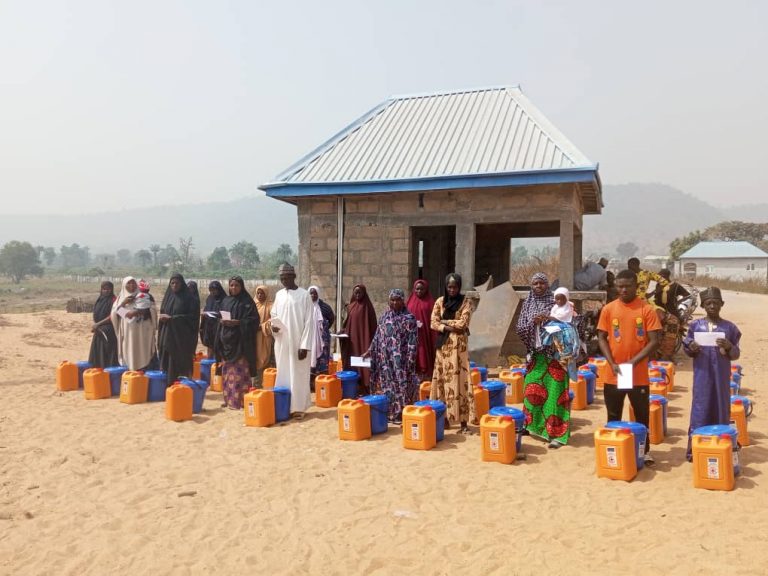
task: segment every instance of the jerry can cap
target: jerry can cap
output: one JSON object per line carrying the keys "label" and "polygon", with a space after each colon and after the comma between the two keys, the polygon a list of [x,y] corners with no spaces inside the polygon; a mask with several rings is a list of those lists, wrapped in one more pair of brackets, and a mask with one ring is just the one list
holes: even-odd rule
{"label": "jerry can cap", "polygon": [[501,417],[501,420],[505,422],[510,422],[514,421],[514,418],[512,416],[508,415],[505,415]]}
{"label": "jerry can cap", "polygon": [[732,404],[743,405],[743,400],[739,398],[732,400]]}

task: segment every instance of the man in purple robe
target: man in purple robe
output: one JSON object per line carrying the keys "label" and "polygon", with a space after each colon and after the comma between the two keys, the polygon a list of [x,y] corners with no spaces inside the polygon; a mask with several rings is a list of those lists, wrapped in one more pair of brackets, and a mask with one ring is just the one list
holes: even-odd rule
{"label": "man in purple robe", "polygon": [[[730,424],[730,387],[731,361],[739,358],[740,354],[739,343],[742,334],[735,324],[720,317],[720,311],[724,304],[718,287],[711,287],[700,293],[701,305],[708,315],[704,318],[698,319],[690,324],[687,335],[683,342],[685,353],[693,358],[693,385],[692,402],[687,453],[687,460],[692,461],[691,434],[693,430],[701,426],[720,424],[726,425]],[[697,342],[695,334],[703,332],[718,332],[725,336],[716,339],[713,345],[702,345]]]}

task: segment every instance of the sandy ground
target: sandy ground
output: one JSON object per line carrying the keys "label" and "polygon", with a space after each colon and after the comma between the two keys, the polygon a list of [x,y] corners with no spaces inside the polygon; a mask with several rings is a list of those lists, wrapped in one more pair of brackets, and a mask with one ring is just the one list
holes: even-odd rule
{"label": "sandy ground", "polygon": [[527,461],[508,466],[481,462],[479,439],[449,433],[437,449],[427,452],[404,451],[398,429],[368,442],[346,443],[337,440],[335,410],[314,409],[306,420],[266,429],[244,428],[242,413],[220,410],[220,394],[208,394],[204,413],[183,424],[164,420],[162,404],[124,405],[115,400],[85,401],[80,392],[55,392],[54,368],[61,359],[85,359],[89,346],[88,317],[55,312],[0,316],[0,574],[330,574],[586,574],[765,574],[768,570],[768,493],[762,481],[768,470],[768,432],[758,380],[768,365],[766,335],[761,326],[768,297],[728,293],[724,316],[741,326],[745,392],[758,404],[750,422],[753,444],[742,452],[744,471],[732,493],[693,489],[690,466],[684,459],[691,381],[690,364],[680,358],[676,391],[670,398],[670,437],[653,449],[658,464],[628,483],[595,478],[592,432],[606,418],[602,401],[574,415],[575,432],[570,446],[553,452],[526,437]]}

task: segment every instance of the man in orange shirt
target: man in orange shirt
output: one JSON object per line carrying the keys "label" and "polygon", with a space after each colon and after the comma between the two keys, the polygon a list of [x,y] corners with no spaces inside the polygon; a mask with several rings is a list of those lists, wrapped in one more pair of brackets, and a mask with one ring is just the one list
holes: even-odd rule
{"label": "man in orange shirt", "polygon": [[[649,357],[659,345],[662,327],[654,308],[639,298],[637,290],[638,284],[636,274],[631,270],[623,270],[616,275],[615,285],[618,293],[618,299],[609,303],[601,310],[598,326],[598,338],[600,349],[613,370],[604,385],[604,398],[607,411],[608,422],[621,420],[625,396],[628,396],[637,422],[649,427],[649,379],[647,363]],[[619,364],[633,364],[632,389],[617,389],[617,376],[620,372]],[[650,442],[646,441],[645,448],[645,463],[650,465],[655,462],[648,452]]]}

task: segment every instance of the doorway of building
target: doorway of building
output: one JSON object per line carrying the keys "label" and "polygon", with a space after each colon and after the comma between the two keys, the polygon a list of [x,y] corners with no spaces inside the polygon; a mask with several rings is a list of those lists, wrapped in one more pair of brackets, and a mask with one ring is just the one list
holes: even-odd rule
{"label": "doorway of building", "polygon": [[444,283],[446,275],[455,271],[456,232],[455,226],[424,226],[422,227],[411,227],[411,270],[410,275],[411,285],[418,279],[425,279],[429,284],[432,295],[436,298],[442,295],[445,287]]}

